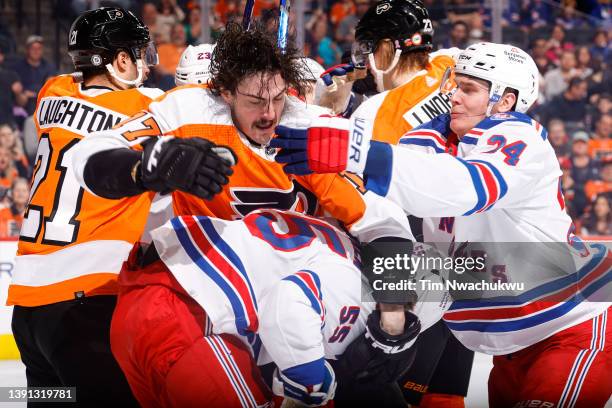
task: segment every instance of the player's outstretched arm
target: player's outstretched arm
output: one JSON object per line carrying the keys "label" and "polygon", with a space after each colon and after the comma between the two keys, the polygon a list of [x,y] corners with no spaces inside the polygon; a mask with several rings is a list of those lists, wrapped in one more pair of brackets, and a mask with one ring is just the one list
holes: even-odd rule
{"label": "player's outstretched arm", "polygon": [[[116,128],[92,134],[80,142],[75,149],[73,160],[76,176],[82,186],[92,193],[105,198],[115,199],[140,194],[146,191],[152,191],[166,193],[177,190],[183,191],[208,200],[219,192],[227,182],[236,159],[230,148],[218,146],[204,138],[186,138],[160,137],[163,133],[162,127],[151,113],[143,112],[133,117]],[[132,150],[136,145],[141,145],[143,150]]]}
{"label": "player's outstretched arm", "polygon": [[272,144],[282,149],[277,156],[277,162],[286,163],[284,171],[297,174],[318,173],[331,173],[345,170],[363,175],[366,182],[365,187],[369,190],[393,201],[410,214],[421,217],[430,216],[455,216],[468,215],[488,210],[495,204],[496,208],[511,204],[514,198],[518,199],[525,189],[530,189],[538,179],[541,165],[550,153],[544,148],[541,137],[536,134],[532,126],[520,122],[512,123],[508,134],[501,136],[497,128],[491,128],[479,137],[489,141],[485,144],[480,144],[466,157],[460,158],[447,154],[434,155],[370,140],[371,134],[369,126],[353,119],[326,118],[314,122],[308,129],[279,129]]}

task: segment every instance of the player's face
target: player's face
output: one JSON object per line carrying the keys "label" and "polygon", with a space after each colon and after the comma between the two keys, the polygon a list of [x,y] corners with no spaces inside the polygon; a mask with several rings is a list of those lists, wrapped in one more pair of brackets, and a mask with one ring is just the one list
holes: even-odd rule
{"label": "player's face", "polygon": [[489,99],[489,88],[486,82],[481,80],[458,74],[455,79],[457,88],[451,99],[452,104],[450,128],[459,137],[463,136],[485,117]]}
{"label": "player's face", "polygon": [[239,83],[234,93],[222,92],[223,99],[230,105],[235,126],[253,141],[266,146],[273,136],[275,128],[278,124],[285,105],[285,98],[287,86],[280,74],[260,73],[247,77]]}

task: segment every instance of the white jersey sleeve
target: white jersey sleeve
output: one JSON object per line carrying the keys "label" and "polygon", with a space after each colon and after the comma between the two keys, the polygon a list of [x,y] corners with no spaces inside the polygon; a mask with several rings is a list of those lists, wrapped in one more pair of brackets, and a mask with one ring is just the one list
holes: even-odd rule
{"label": "white jersey sleeve", "polygon": [[501,116],[494,115],[482,122],[462,138],[460,152],[457,158],[447,154],[432,155],[396,146],[373,142],[366,169],[367,188],[399,204],[406,211],[417,216],[454,216],[469,215],[495,208],[510,208],[522,202],[524,196],[529,196],[543,179],[547,182],[561,175],[551,147],[545,140],[542,128],[525,115],[514,113]]}

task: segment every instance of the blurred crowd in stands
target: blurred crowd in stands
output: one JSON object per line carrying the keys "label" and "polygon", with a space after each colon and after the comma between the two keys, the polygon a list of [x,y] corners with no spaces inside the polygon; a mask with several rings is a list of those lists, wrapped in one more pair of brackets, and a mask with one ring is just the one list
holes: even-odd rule
{"label": "blurred crowd in stands", "polygon": [[[529,50],[540,70],[540,100],[530,113],[548,129],[550,141],[557,153],[563,172],[561,180],[568,211],[575,221],[578,232],[584,235],[612,235],[612,180],[611,97],[612,23],[610,2],[590,0],[506,0],[501,20],[503,41]],[[38,92],[49,77],[57,74],[58,67],[42,58],[46,39],[30,34],[23,47],[17,47],[11,30],[0,18],[0,238],[17,235],[29,193],[29,179],[36,161],[37,135],[32,117]],[[157,44],[160,62],[146,85],[168,89],[174,86],[174,70],[186,45],[199,43],[202,19],[207,18],[212,29],[212,39],[217,38],[227,21],[241,21],[245,0],[211,0],[211,11],[202,10],[197,0],[118,0],[114,1],[73,0],[57,2],[56,16],[69,24],[80,12],[93,7],[114,4],[134,11],[150,29]],[[356,24],[375,0],[298,0],[306,3],[304,54],[313,58],[327,68],[339,63],[350,51]],[[460,47],[464,48],[473,43],[491,39],[492,14],[489,1],[459,0],[423,0],[434,24],[436,48]],[[254,17],[275,31],[278,15],[278,0],[255,0]],[[24,47],[24,53],[14,52]]]}

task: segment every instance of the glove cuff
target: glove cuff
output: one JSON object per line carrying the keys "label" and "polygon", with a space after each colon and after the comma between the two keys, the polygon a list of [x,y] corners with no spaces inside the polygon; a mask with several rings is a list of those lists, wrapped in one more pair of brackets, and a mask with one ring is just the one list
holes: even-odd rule
{"label": "glove cuff", "polygon": [[409,349],[414,343],[420,331],[420,322],[417,316],[411,312],[405,311],[405,318],[404,333],[397,335],[390,335],[383,330],[380,323],[382,313],[378,310],[374,310],[368,317],[365,336],[372,341],[372,347],[379,349],[386,354],[399,354]]}
{"label": "glove cuff", "polygon": [[346,171],[358,174],[363,174],[365,169],[373,130],[373,125],[372,121],[358,117],[353,117],[350,119],[349,136],[349,143],[347,155],[347,160]]}

